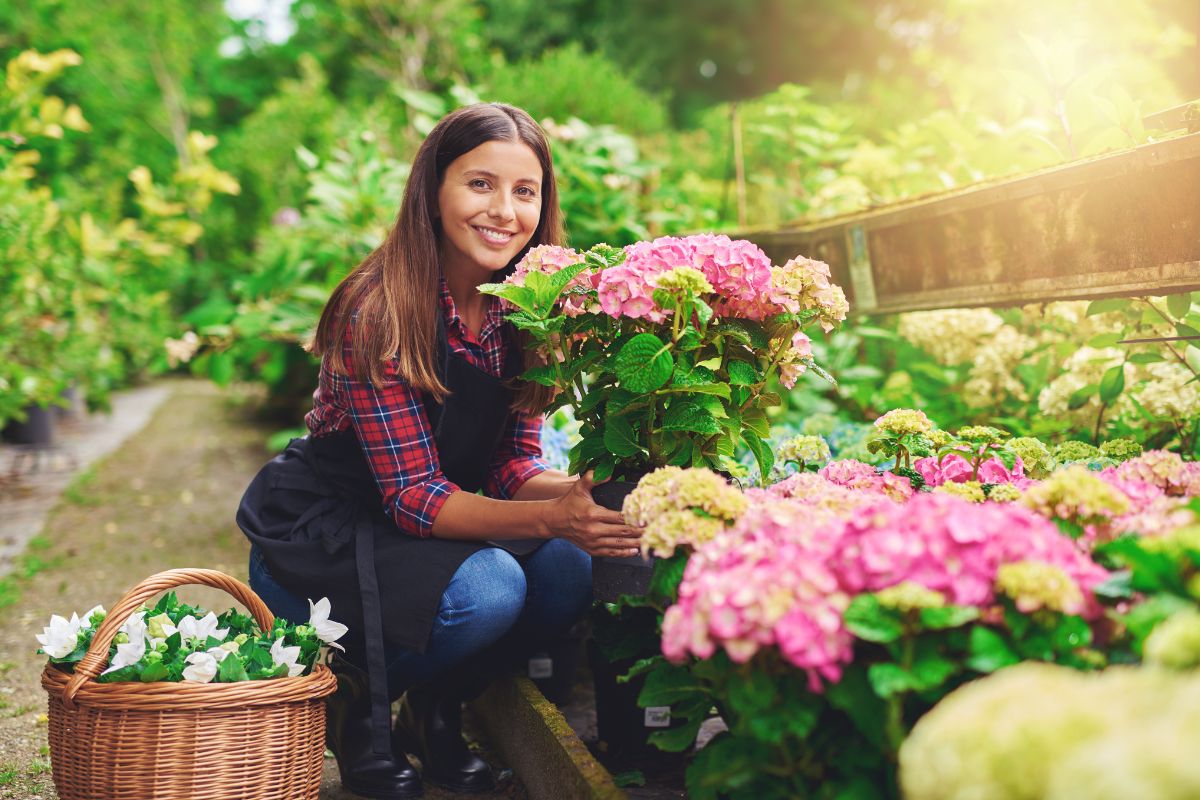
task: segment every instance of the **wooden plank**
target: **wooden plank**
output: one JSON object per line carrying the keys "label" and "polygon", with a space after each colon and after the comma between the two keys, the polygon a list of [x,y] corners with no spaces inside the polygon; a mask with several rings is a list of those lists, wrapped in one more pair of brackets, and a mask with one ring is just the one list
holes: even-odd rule
{"label": "wooden plank", "polygon": [[789,229],[746,231],[736,235],[756,241],[778,264],[800,253],[827,262],[850,299],[852,311],[884,313],[933,308],[1012,305],[1040,301],[1172,293],[1200,289],[1200,136],[1200,132],[1010,179],[971,187]]}

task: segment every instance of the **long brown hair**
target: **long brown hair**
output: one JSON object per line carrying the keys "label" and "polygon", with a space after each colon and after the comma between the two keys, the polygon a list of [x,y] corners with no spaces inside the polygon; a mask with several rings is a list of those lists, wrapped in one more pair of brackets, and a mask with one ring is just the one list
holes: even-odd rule
{"label": "long brown hair", "polygon": [[[441,401],[449,392],[438,377],[436,345],[437,321],[441,311],[438,298],[440,221],[437,217],[438,195],[447,167],[460,156],[489,141],[523,142],[534,152],[542,168],[541,217],[527,247],[497,276],[497,281],[508,275],[528,249],[542,244],[560,244],[564,235],[549,144],[541,127],[523,110],[501,103],[480,103],[460,108],[441,119],[418,149],[407,182],[398,216],[386,239],[339,283],[323,310],[311,348],[337,375],[348,372],[341,349],[353,315],[359,316],[352,334],[351,365],[356,376],[379,387],[389,382],[384,369],[395,358],[397,378]],[[545,408],[551,398],[548,388],[528,382],[521,386],[514,406],[535,413]]]}

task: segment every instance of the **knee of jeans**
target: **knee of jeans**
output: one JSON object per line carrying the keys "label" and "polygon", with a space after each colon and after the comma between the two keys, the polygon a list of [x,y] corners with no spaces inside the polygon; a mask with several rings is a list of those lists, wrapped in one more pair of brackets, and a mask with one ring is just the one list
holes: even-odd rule
{"label": "knee of jeans", "polygon": [[516,621],[525,603],[527,589],[525,575],[519,563],[507,552],[493,547],[472,555],[456,573],[450,588],[448,598],[458,622],[498,629],[501,633]]}

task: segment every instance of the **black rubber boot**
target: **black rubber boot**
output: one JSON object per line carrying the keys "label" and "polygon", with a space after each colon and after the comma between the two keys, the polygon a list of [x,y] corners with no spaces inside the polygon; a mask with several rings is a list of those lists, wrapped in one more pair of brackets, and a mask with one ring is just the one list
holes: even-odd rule
{"label": "black rubber boot", "polygon": [[422,775],[427,782],[455,792],[474,793],[491,791],[497,784],[490,766],[470,749],[462,737],[462,711],[463,693],[447,686],[445,681],[408,689],[402,701],[393,734],[393,751],[397,759],[405,759],[403,747],[419,758],[423,766]]}
{"label": "black rubber boot", "polygon": [[397,800],[420,797],[423,792],[422,780],[417,771],[402,753],[377,754],[372,751],[371,732],[371,703],[367,673],[336,654],[329,666],[337,677],[338,689],[327,701],[326,744],[336,758],[343,787],[350,792],[374,800]]}

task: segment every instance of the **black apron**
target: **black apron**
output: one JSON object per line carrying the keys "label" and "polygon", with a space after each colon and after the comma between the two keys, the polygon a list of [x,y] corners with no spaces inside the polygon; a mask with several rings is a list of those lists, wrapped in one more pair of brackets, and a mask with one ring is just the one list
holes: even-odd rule
{"label": "black apron", "polygon": [[[363,651],[371,685],[373,746],[380,755],[390,752],[390,700],[387,687],[384,641],[423,653],[446,586],[464,560],[490,543],[417,537],[400,531],[383,505],[382,496],[354,429],[350,428],[334,434],[292,440],[284,452],[265,465],[247,488],[237,512],[237,523],[252,544],[261,550],[271,574],[281,586],[302,597],[329,597],[333,618],[350,626],[349,651]],[[484,488],[493,456],[511,412],[513,394],[507,383],[522,370],[520,353],[510,340],[503,377],[497,378],[448,351],[443,320],[439,317],[440,376],[450,393],[441,404],[426,397],[425,408],[443,475],[464,490],[474,492]],[[540,546],[541,540],[494,541],[514,554],[525,555]]]}

